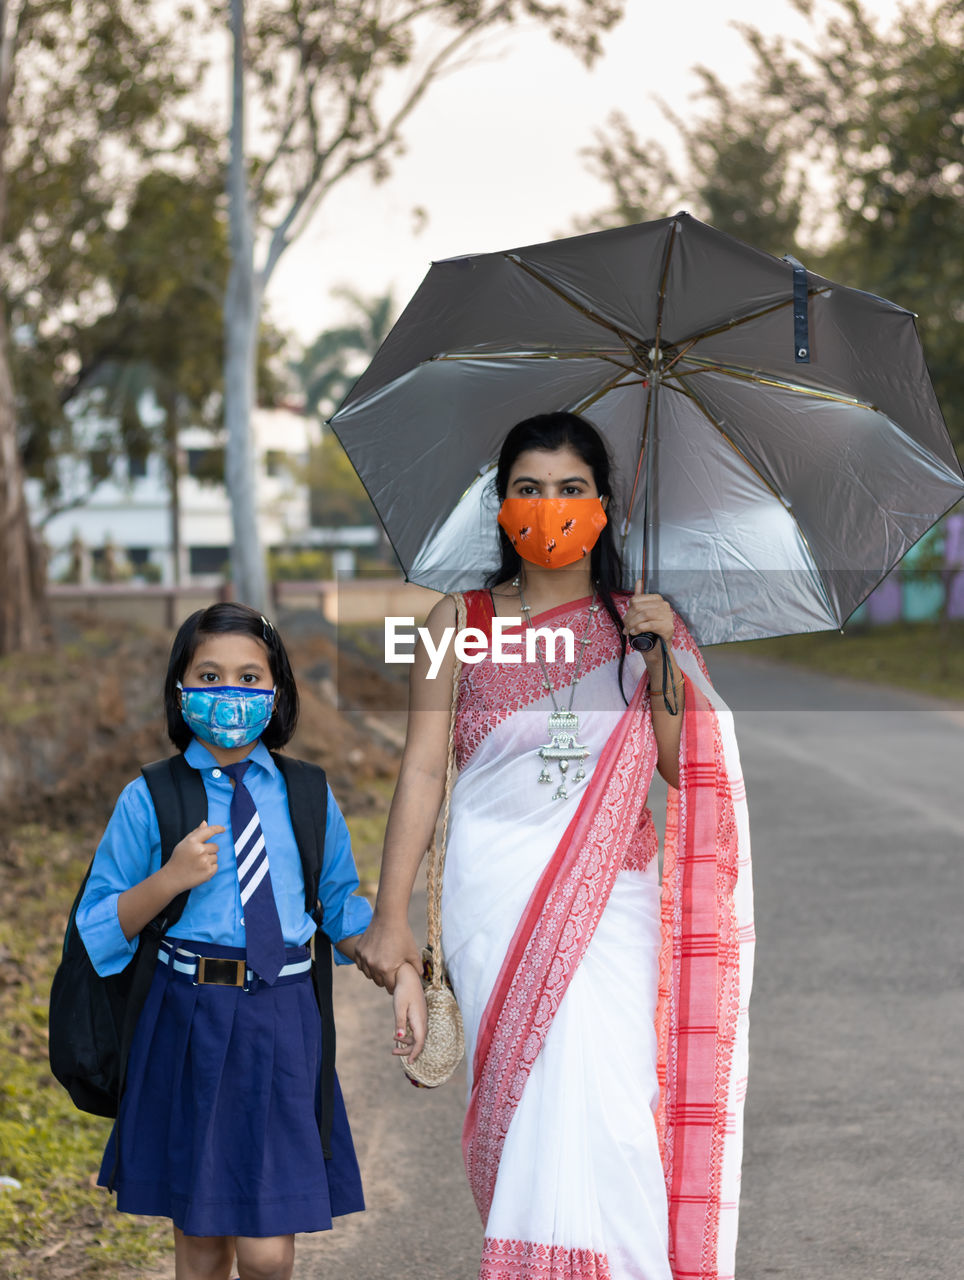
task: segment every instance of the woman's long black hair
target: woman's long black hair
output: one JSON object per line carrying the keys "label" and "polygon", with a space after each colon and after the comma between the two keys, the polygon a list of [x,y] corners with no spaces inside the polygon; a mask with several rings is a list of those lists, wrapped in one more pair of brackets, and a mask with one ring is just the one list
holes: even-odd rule
{"label": "woman's long black hair", "polygon": [[195,612],[182,623],[173,642],[165,684],[164,697],[168,736],[181,753],[189,746],[193,736],[181,713],[178,684],[191,662],[199,644],[206,636],[232,633],[250,636],[264,644],[275,687],[275,695],[271,718],[260,739],[269,750],[284,746],[294,733],[299,713],[299,700],[294,677],[285,647],[277,630],[255,610],[242,603],[224,602]]}
{"label": "woman's long black hair", "polygon": [[[612,465],[604,440],[588,421],[575,413],[560,411],[537,415],[521,421],[510,430],[501,447],[495,478],[495,490],[500,503],[506,498],[510,473],[518,457],[528,450],[557,451],[564,448],[571,448],[591,470],[599,497],[608,497],[607,521],[590,553],[590,572],[598,597],[612,620],[620,640],[619,685],[625,701],[622,679],[627,647],[622,620],[613,598],[613,593],[622,589],[622,564],[613,534],[615,519],[611,479]],[[503,529],[498,527],[501,563],[485,584],[490,587],[514,578],[520,571],[522,560]]]}

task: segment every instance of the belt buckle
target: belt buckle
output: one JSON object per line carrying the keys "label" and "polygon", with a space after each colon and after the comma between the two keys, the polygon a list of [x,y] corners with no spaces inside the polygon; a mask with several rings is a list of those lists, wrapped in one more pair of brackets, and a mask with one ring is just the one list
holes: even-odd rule
{"label": "belt buckle", "polygon": [[[245,987],[246,969],[246,961],[224,958],[198,956],[198,963],[195,984],[210,984],[237,987]],[[228,966],[233,966],[233,979],[228,972]]]}

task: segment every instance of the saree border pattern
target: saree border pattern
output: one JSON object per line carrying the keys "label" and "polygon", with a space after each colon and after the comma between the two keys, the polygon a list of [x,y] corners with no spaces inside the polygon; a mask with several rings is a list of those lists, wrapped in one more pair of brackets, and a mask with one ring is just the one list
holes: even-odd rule
{"label": "saree border pattern", "polygon": [[479,1280],[580,1280],[611,1280],[611,1273],[606,1256],[589,1249],[572,1249],[562,1246],[486,1237],[483,1248],[482,1261]]}
{"label": "saree border pattern", "polygon": [[[724,1158],[727,1140],[741,1141],[740,1114],[746,1079],[733,1080],[735,1050],[741,1022],[741,960],[747,980],[749,956],[740,954],[741,945],[752,944],[752,923],[738,921],[734,897],[740,868],[735,803],[744,803],[742,780],[728,777],[719,720],[706,693],[688,679],[681,751],[680,790],[669,794],[663,868],[661,945],[657,1013],[659,1104],[656,1117],[667,1187],[670,1233],[670,1259],[674,1280],[727,1280],[734,1272],[731,1249],[721,1250],[721,1217],[726,1213],[736,1218],[737,1187],[724,1187]],[[702,668],[697,650],[687,636],[682,643]]]}

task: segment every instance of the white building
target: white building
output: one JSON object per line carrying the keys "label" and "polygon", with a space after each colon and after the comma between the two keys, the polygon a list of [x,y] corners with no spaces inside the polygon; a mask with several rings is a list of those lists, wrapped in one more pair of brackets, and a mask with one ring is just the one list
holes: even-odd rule
{"label": "white building", "polygon": [[[85,501],[54,516],[43,529],[50,556],[48,574],[53,581],[65,577],[78,554],[83,558],[82,577],[89,571],[90,561],[114,555],[123,572],[168,584],[175,582],[171,504],[163,458],[154,454],[138,465],[123,457],[115,463],[111,476],[95,487]],[[310,531],[309,492],[302,475],[310,447],[320,436],[319,423],[293,408],[255,408],[252,421],[255,448],[257,505],[263,544],[268,550],[317,544],[319,531]],[[223,475],[223,444],[206,428],[183,429],[180,439],[182,475],[179,484],[180,582],[213,585],[225,579],[231,554],[231,516],[224,483],[204,479],[204,475]],[[64,460],[61,477],[65,495],[82,495],[90,492],[90,467],[87,458]],[[46,510],[39,481],[28,481],[27,496],[36,524]]]}

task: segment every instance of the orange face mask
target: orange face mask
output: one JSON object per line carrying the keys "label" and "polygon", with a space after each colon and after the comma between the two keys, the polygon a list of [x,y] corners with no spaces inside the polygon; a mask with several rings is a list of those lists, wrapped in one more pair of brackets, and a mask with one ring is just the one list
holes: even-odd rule
{"label": "orange face mask", "polygon": [[590,553],[607,521],[605,511],[599,498],[507,498],[503,502],[498,515],[498,522],[521,557],[536,565],[553,568],[570,565]]}

